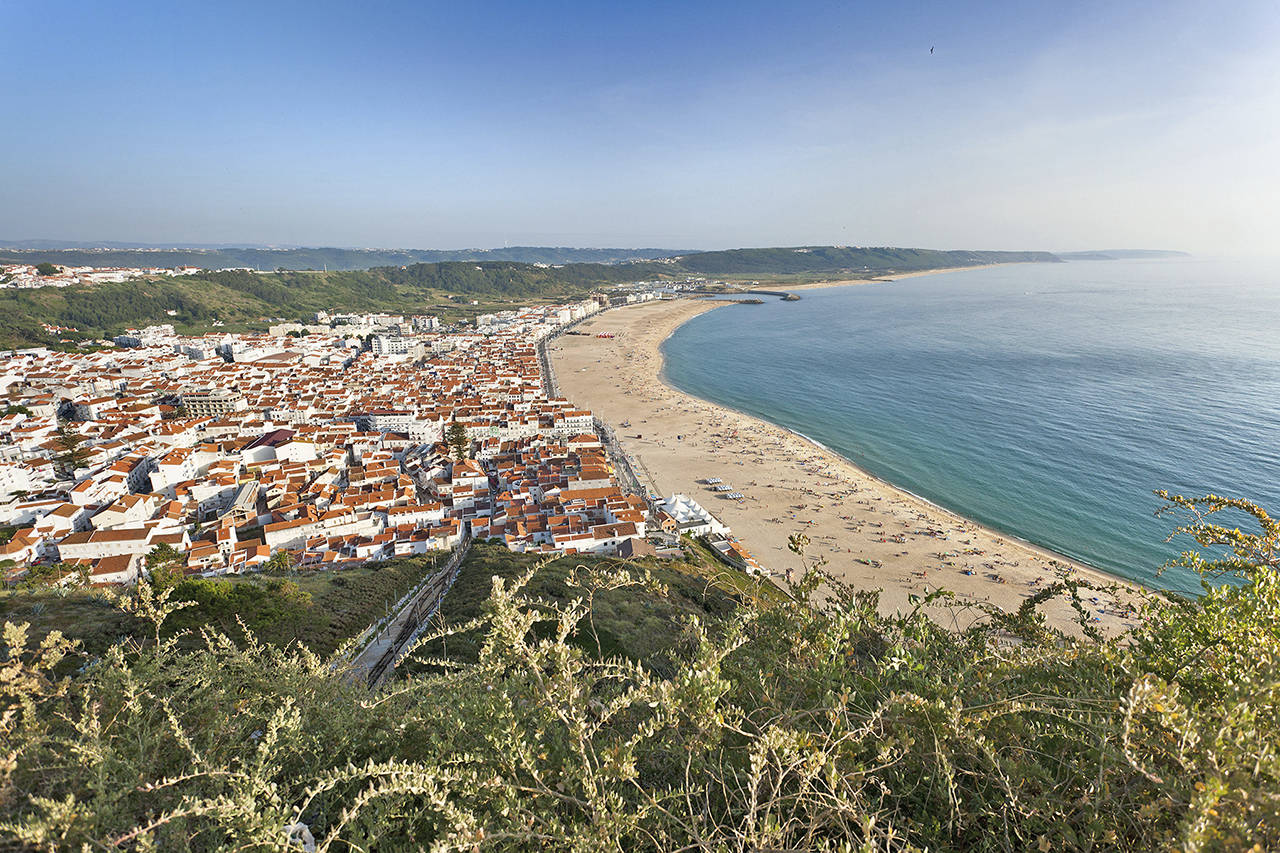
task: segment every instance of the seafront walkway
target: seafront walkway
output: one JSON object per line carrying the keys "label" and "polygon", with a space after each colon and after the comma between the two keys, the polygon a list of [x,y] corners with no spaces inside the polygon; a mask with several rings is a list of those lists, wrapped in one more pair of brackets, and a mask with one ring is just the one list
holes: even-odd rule
{"label": "seafront walkway", "polygon": [[[625,492],[636,495],[647,501],[651,490],[643,486],[628,456],[619,444],[615,431],[606,423],[596,416],[594,422],[595,430],[612,462],[615,476]],[[554,366],[548,353],[548,344],[582,322],[600,317],[607,312],[624,306],[609,306],[593,314],[565,326],[554,334],[539,341],[536,348],[543,375],[545,392],[548,397],[559,397],[560,393],[554,370]]]}
{"label": "seafront walkway", "polygon": [[647,501],[653,490],[643,486],[641,481],[633,467],[631,459],[622,448],[613,429],[597,416],[594,421],[596,431],[613,463],[615,476],[625,492],[639,496]]}

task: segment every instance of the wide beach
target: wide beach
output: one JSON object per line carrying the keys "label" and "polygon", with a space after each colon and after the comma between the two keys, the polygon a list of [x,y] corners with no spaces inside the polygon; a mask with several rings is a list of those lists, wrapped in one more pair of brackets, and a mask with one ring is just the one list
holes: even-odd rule
{"label": "wide beach", "polygon": [[[811,540],[806,556],[826,558],[826,570],[856,588],[882,590],[881,608],[887,612],[910,607],[909,596],[942,587],[971,602],[988,602],[1012,610],[1054,577],[1054,561],[1082,576],[1105,583],[1115,579],[1084,565],[981,526],[875,478],[843,458],[783,428],[682,393],[663,382],[661,344],[679,325],[723,302],[683,299],[613,309],[581,324],[575,330],[588,334],[560,337],[548,346],[562,394],[613,425],[639,476],[659,494],[685,493],[722,519],[777,580],[802,566],[786,547],[792,533],[805,533]],[[1120,630],[1129,623],[1109,595],[1090,605],[1101,629]],[[746,496],[741,500],[724,499],[701,481],[717,476]],[[1051,622],[1065,625],[1075,614],[1064,600],[1045,606]]]}

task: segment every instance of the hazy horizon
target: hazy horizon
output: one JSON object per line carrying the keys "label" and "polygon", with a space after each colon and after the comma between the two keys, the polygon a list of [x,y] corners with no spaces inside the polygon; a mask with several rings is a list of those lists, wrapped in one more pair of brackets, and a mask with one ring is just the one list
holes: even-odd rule
{"label": "hazy horizon", "polygon": [[991,3],[970,10],[943,3],[795,9],[752,3],[647,6],[642,10],[573,2],[547,6],[383,3],[371,9],[232,3],[190,8],[146,2],[119,7],[82,2],[9,4],[0,15],[12,34],[2,75],[17,124],[0,142],[0,238],[94,242],[426,248],[528,246],[700,248],[823,245],[1075,251],[1114,247],[1182,250],[1200,255],[1266,253],[1280,212],[1280,170],[1272,151],[1280,120],[1280,5],[1252,0],[1224,8],[1185,0],[1154,7],[1137,3]]}
{"label": "hazy horizon", "polygon": [[[170,250],[209,251],[244,249],[268,251],[330,250],[346,251],[438,251],[442,252],[479,251],[489,252],[520,248],[551,248],[581,250],[607,250],[612,249],[634,251],[654,250],[669,251],[674,255],[761,248],[792,248],[832,246],[850,246],[856,248],[873,248],[890,244],[821,244],[813,243],[764,246],[747,244],[700,247],[645,246],[641,245],[595,246],[557,244],[512,244],[500,246],[469,245],[463,246],[431,246],[276,244],[257,242],[202,244],[192,243],[162,243],[146,240],[62,240],[38,238],[20,240],[6,239],[0,234],[0,249],[15,251],[63,251],[99,249],[121,251],[165,251]],[[891,247],[947,251],[1045,251],[1056,254],[1123,252],[1143,251],[1194,254],[1174,247],[1158,246],[1123,246],[1045,249],[1038,247],[998,247],[994,249],[984,246],[911,246],[904,244]]]}

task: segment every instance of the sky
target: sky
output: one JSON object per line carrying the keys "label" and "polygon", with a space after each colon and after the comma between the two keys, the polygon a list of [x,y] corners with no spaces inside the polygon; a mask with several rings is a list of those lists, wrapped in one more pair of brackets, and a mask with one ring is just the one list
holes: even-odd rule
{"label": "sky", "polygon": [[790,245],[883,245],[983,249],[1169,248],[1209,254],[1267,254],[1280,246],[1280,4],[1274,0],[1003,2],[501,2],[83,2],[0,0],[0,83],[7,121],[0,137],[0,239],[446,248],[545,245],[695,248]]}

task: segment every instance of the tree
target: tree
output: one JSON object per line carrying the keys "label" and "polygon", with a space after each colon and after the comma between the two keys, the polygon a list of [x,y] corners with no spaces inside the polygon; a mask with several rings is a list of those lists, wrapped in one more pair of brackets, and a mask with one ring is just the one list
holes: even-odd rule
{"label": "tree", "polygon": [[70,420],[60,420],[58,424],[55,441],[62,451],[56,458],[56,462],[66,476],[74,476],[75,470],[83,466],[89,457],[87,450],[82,446],[85,438],[72,424]]}
{"label": "tree", "polygon": [[165,542],[153,548],[147,555],[145,559],[145,566],[151,586],[158,591],[174,587],[185,578],[184,568],[185,564],[185,555]]}
{"label": "tree", "polygon": [[43,262],[35,266],[37,273],[42,276],[49,276],[56,275],[59,271],[59,267],[49,262]]}
{"label": "tree", "polygon": [[282,548],[274,553],[263,566],[263,571],[284,572],[292,572],[295,568],[295,564],[292,556],[289,551]]}
{"label": "tree", "polygon": [[75,572],[77,567],[60,562],[49,564],[33,564],[28,567],[25,579],[26,585],[32,588],[58,585],[66,576]]}
{"label": "tree", "polygon": [[459,422],[455,418],[446,431],[445,436],[446,443],[451,448],[458,462],[466,460],[469,454],[471,443],[465,426]]}
{"label": "tree", "polygon": [[92,572],[90,566],[84,563],[75,565],[74,572],[76,578],[75,585],[82,589],[88,589],[92,584]]}

